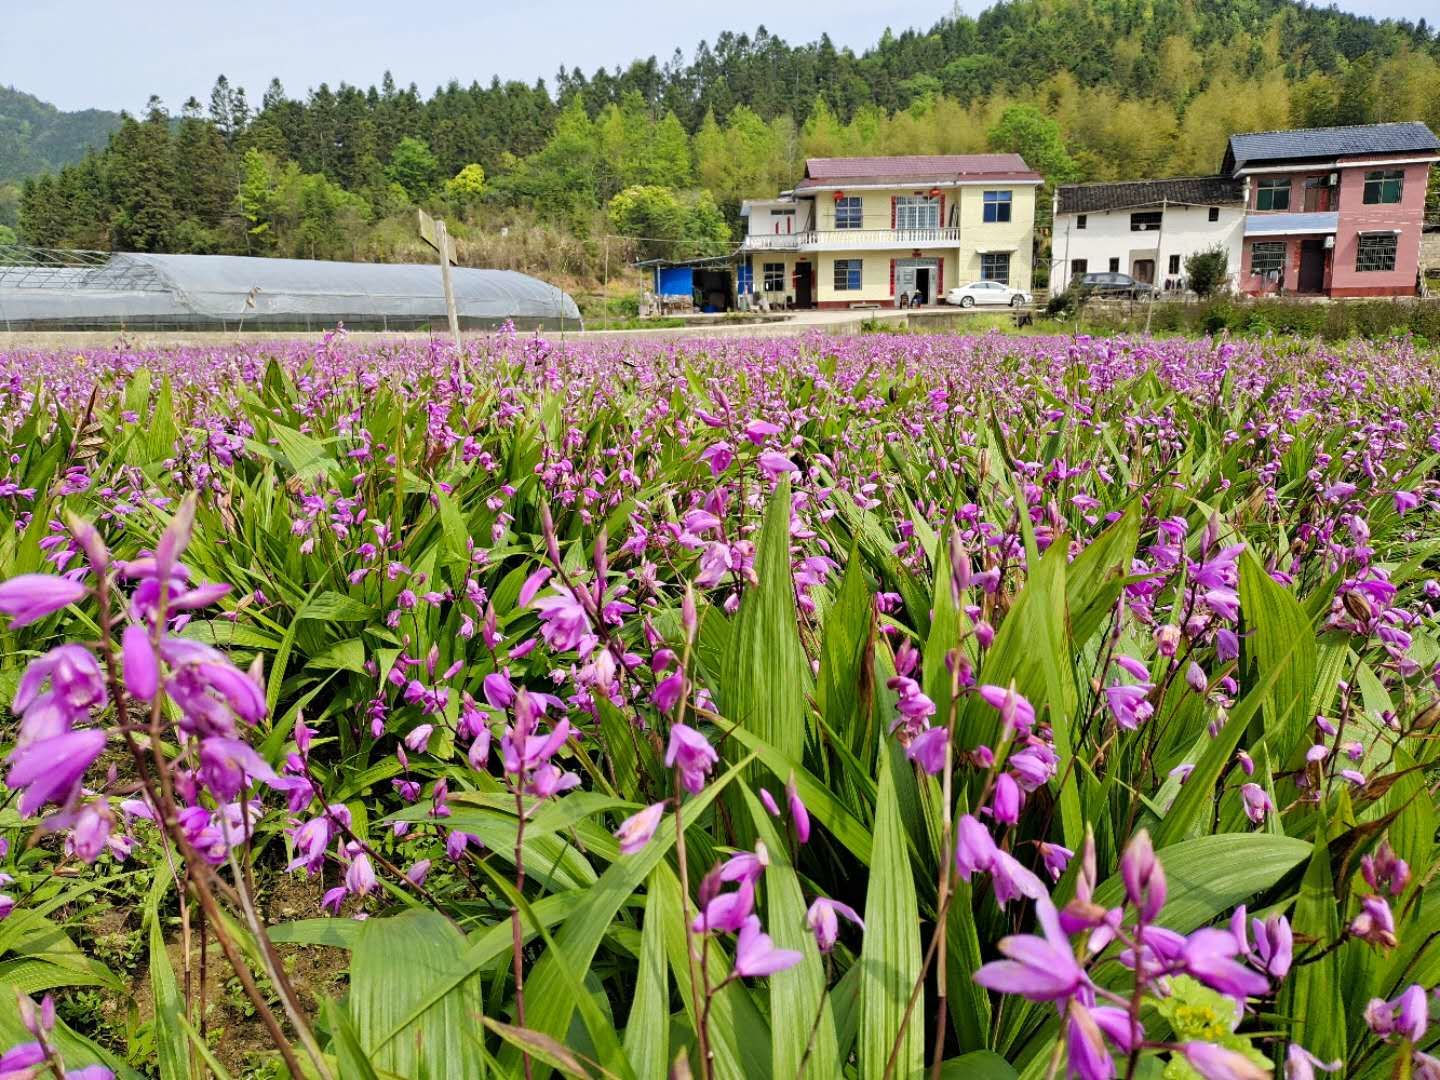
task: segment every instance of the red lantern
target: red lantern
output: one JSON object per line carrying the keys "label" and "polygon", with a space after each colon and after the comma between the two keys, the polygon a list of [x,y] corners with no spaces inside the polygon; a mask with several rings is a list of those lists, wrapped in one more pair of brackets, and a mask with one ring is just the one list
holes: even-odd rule
{"label": "red lantern", "polygon": [[834,192],[833,200],[837,202],[845,197],[844,192],[838,190]]}
{"label": "red lantern", "polygon": [[941,189],[934,187],[929,190],[929,195],[933,197],[938,197],[941,193]]}

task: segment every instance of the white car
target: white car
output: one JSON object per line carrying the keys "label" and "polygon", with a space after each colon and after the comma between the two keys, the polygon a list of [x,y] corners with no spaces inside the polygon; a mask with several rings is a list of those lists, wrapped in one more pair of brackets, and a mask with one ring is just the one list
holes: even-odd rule
{"label": "white car", "polygon": [[1032,300],[1031,294],[1005,285],[995,281],[977,281],[950,289],[945,295],[945,303],[965,308],[981,305],[991,305],[1019,307],[1030,304]]}

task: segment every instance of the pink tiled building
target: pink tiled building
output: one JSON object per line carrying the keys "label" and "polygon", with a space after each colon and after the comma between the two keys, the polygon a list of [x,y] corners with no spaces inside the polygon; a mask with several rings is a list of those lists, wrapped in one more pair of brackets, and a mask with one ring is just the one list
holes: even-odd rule
{"label": "pink tiled building", "polygon": [[1412,295],[1416,292],[1426,189],[1430,167],[1440,159],[1440,140],[1422,123],[1385,124],[1232,135],[1220,172],[1245,182],[1247,210],[1238,285],[1243,292],[1259,295],[1280,293],[1339,297]]}

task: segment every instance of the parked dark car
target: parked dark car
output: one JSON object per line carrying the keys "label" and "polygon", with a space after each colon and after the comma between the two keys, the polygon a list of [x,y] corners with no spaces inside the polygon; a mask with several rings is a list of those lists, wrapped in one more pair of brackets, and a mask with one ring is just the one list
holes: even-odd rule
{"label": "parked dark car", "polygon": [[1138,280],[1130,275],[1116,272],[1085,273],[1077,282],[1077,286],[1086,296],[1104,297],[1121,297],[1135,299],[1147,298],[1160,292],[1155,286]]}

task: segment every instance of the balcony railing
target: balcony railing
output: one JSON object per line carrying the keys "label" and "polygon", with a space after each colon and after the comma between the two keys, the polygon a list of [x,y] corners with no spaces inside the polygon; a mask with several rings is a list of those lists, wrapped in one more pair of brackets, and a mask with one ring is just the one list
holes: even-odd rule
{"label": "balcony railing", "polygon": [[868,249],[909,248],[953,244],[959,243],[961,230],[957,227],[934,227],[930,228],[813,230],[790,234],[751,234],[744,238],[743,249],[747,251],[788,251],[834,249]]}

